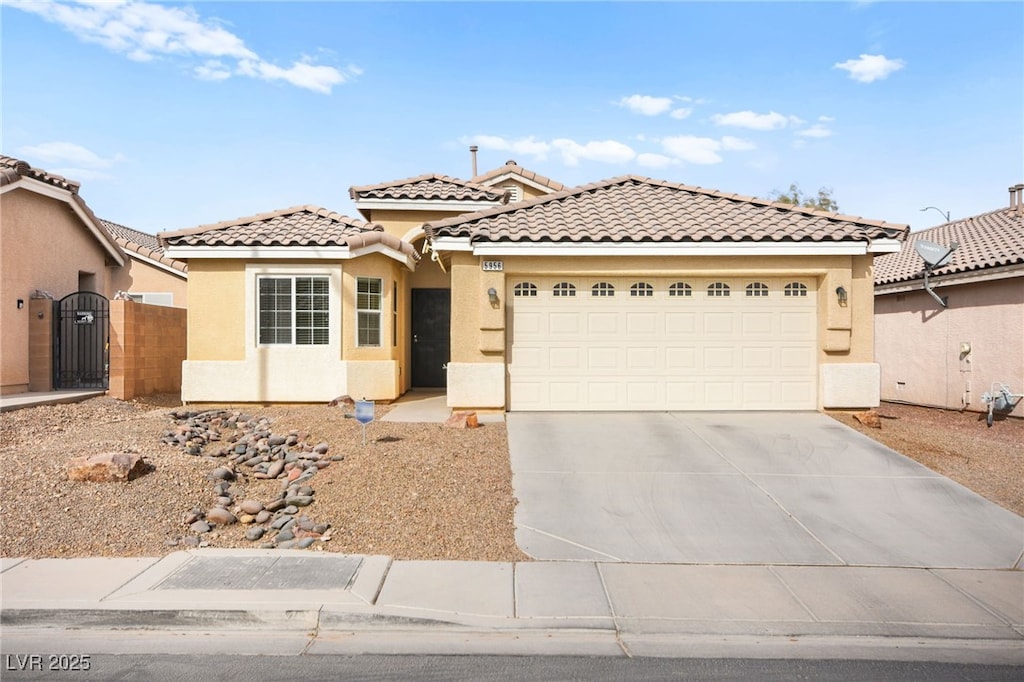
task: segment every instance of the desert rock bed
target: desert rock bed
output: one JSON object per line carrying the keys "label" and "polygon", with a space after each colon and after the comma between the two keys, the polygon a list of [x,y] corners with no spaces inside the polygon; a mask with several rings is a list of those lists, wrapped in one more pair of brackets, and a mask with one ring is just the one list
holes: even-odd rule
{"label": "desert rock bed", "polygon": [[[0,414],[0,556],[14,557],[160,556],[198,544],[222,548],[252,548],[278,541],[310,546],[307,551],[388,555],[399,559],[526,560],[514,542],[514,506],[504,424],[486,424],[474,429],[451,429],[441,425],[380,422],[390,407],[378,404],[375,421],[366,427],[366,446],[362,442],[362,427],[339,406],[225,407],[198,421],[167,395],[133,402],[102,397],[75,404],[34,407]],[[152,472],[125,483],[85,483],[68,480],[65,467],[72,458],[104,452],[134,452],[151,464]],[[292,454],[274,459],[272,449],[282,446]],[[284,462],[276,476],[269,475],[278,462]],[[234,449],[245,444],[244,460]]]}
{"label": "desert rock bed", "polygon": [[[156,557],[197,545],[227,548],[271,546],[308,547],[307,551],[388,555],[398,559],[515,561],[527,559],[514,542],[514,509],[505,425],[488,423],[474,429],[452,429],[442,425],[380,422],[390,407],[379,404],[363,445],[362,426],[339,406],[216,407],[204,412],[181,407],[175,396],[154,396],[129,403],[102,396],[77,404],[35,407],[0,414],[0,557]],[[986,428],[983,415],[884,403],[880,429],[865,427],[848,412],[829,412],[833,418],[951,478],[1013,512],[1024,515],[1024,419],[1008,418]],[[151,472],[125,483],[88,483],[69,480],[65,467],[72,458],[107,452],[135,452],[151,465]]]}

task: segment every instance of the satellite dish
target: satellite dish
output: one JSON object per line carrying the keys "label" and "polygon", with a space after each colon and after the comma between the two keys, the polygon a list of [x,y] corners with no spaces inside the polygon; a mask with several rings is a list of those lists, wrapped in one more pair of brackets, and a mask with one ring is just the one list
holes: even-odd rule
{"label": "satellite dish", "polygon": [[925,262],[928,269],[931,269],[945,265],[954,251],[958,248],[958,244],[954,242],[949,248],[926,240],[917,240],[914,245],[915,250],[918,254]]}

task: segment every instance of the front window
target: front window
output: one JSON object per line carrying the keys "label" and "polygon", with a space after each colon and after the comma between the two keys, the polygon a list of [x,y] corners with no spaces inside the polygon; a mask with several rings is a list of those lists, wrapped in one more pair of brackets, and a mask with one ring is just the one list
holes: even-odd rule
{"label": "front window", "polygon": [[379,278],[370,278],[358,277],[357,282],[357,346],[381,346],[381,321],[383,280]]}
{"label": "front window", "polygon": [[329,343],[329,277],[305,277],[276,276],[258,278],[258,335],[260,344],[309,345],[324,345]]}

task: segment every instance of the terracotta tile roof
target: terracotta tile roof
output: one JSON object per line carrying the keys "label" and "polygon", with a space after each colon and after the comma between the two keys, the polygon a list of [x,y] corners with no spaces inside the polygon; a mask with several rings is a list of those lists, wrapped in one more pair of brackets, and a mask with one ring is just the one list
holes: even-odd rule
{"label": "terracotta tile roof", "polygon": [[513,160],[508,160],[505,165],[486,172],[471,179],[472,182],[486,185],[489,181],[511,173],[519,176],[535,183],[543,185],[549,188],[553,191],[561,191],[568,188],[566,186],[549,178],[528,170],[520,166]]}
{"label": "terracotta tile roof", "polygon": [[864,241],[882,238],[902,238],[908,230],[907,226],[803,208],[771,201],[634,176],[624,176],[539,197],[510,205],[429,223],[423,227],[430,237],[469,237],[472,242],[677,242],[802,241]]}
{"label": "terracotta tile roof", "polygon": [[924,275],[923,261],[914,250],[914,243],[923,239],[948,247],[955,241],[959,244],[947,264],[932,271],[933,276],[973,271],[1024,263],[1024,216],[1015,209],[1007,207],[911,233],[900,252],[883,255],[875,259],[875,285],[922,279]]}
{"label": "terracotta tile roof", "polygon": [[178,231],[160,233],[158,237],[162,246],[224,246],[255,247],[278,246],[345,246],[356,248],[381,243],[418,260],[418,253],[412,245],[384,232],[382,226],[352,218],[315,206],[305,205]]}
{"label": "terracotta tile roof", "polygon": [[68,191],[74,194],[78,194],[80,183],[55,174],[49,173],[44,170],[33,167],[25,161],[6,156],[0,155],[0,186],[11,184],[18,181],[21,177],[28,177]]}
{"label": "terracotta tile roof", "polygon": [[357,201],[361,199],[461,201],[500,202],[506,201],[505,193],[473,182],[447,176],[434,174],[428,174],[406,179],[372,185],[352,186],[349,191],[351,198]]}
{"label": "terracotta tile roof", "polygon": [[100,222],[114,238],[118,245],[127,252],[133,252],[161,263],[183,273],[187,273],[188,268],[186,263],[166,256],[163,249],[157,237],[101,218]]}

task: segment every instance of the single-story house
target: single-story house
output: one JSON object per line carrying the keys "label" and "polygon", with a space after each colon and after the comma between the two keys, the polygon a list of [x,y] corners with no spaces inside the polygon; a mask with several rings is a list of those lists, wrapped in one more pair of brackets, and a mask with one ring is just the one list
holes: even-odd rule
{"label": "single-story house", "polygon": [[[881,368],[881,399],[957,410],[988,411],[982,394],[993,391],[993,386],[1007,385],[1014,394],[1024,393],[1024,183],[1010,188],[1009,204],[999,209],[911,233],[899,252],[880,256],[875,262],[875,354]],[[925,289],[925,262],[915,248],[924,241],[942,248],[937,255],[957,244],[948,260],[931,269]]]}
{"label": "single-story house", "polygon": [[48,365],[41,360],[50,357],[50,348],[34,347],[30,340],[30,310],[32,299],[42,297],[60,300],[78,292],[91,292],[109,300],[120,290],[132,293],[161,292],[176,297],[172,304],[184,306],[187,271],[185,263],[167,258],[153,249],[155,238],[146,246],[143,234],[99,219],[79,194],[80,183],[32,166],[25,161],[0,155],[0,292],[0,393],[9,394],[35,390],[48,390],[53,386]]}
{"label": "single-story house", "polygon": [[879,399],[879,369],[874,360],[873,258],[898,251],[908,227],[632,176],[569,189],[511,163],[468,180],[432,175],[352,188],[351,194],[365,222],[309,205],[158,236],[169,257],[189,261],[189,354],[183,368],[183,401],[325,401],[341,395],[390,401],[412,387],[446,388],[450,407],[516,410],[763,410],[875,406]]}

